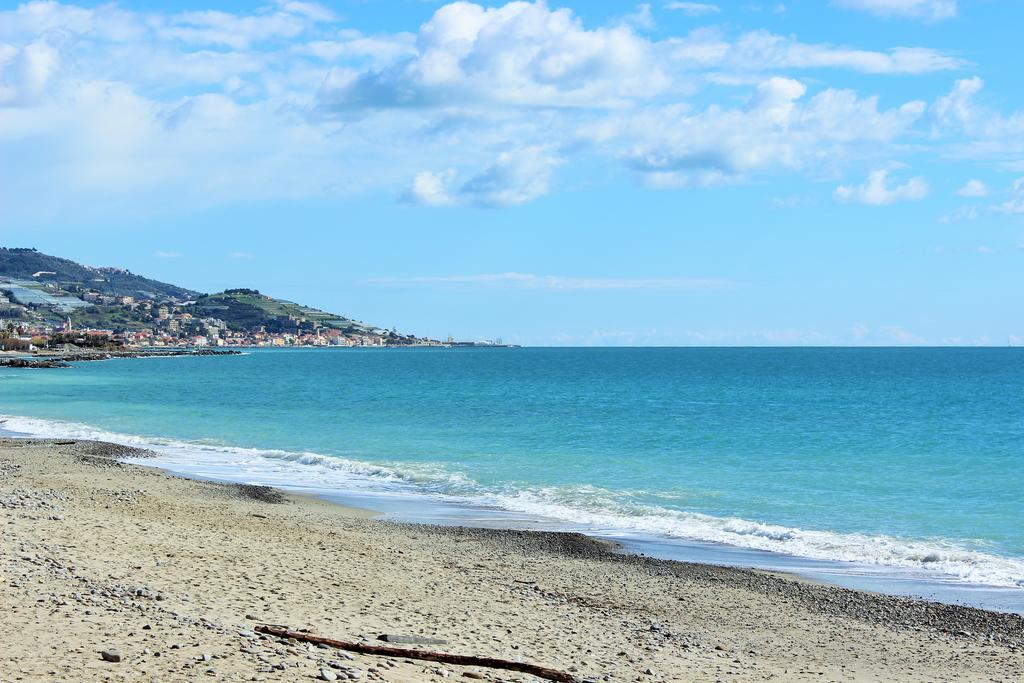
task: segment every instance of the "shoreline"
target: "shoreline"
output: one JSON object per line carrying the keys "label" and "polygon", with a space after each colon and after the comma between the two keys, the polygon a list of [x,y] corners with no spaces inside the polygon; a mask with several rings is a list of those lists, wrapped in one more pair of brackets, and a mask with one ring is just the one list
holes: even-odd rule
{"label": "shoreline", "polygon": [[[304,495],[343,506],[374,510],[383,518],[392,521],[502,529],[578,532],[620,545],[624,552],[689,563],[717,565],[785,574],[808,581],[855,590],[979,608],[992,611],[1024,615],[1024,590],[964,581],[953,576],[892,566],[821,559],[717,542],[670,538],[627,532],[497,507],[476,501],[438,498],[411,491],[362,488],[368,481],[349,489],[318,485],[307,479],[283,479],[279,473],[271,476],[242,463],[226,470],[203,458],[192,460],[193,447],[182,450],[187,444],[148,443],[143,439],[88,429],[63,431],[62,423],[55,423],[52,429],[9,431],[0,423],[0,437],[59,438],[72,433],[71,439],[106,440],[153,450],[161,468],[178,476],[222,483],[255,483],[278,487],[294,495]],[[205,452],[208,447],[196,444],[197,452]]]}
{"label": "shoreline", "polygon": [[[310,497],[285,494],[269,487],[229,485],[171,475],[164,470],[121,462],[140,454],[130,447],[75,440],[0,439],[0,512],[5,543],[3,598],[13,609],[0,616],[0,625],[15,641],[0,663],[0,680],[17,670],[23,680],[54,679],[47,671],[76,671],[75,679],[141,680],[143,671],[164,680],[189,680],[200,674],[230,680],[305,680],[329,673],[356,667],[364,680],[442,680],[435,667],[354,654],[350,661],[336,653],[248,636],[257,620],[306,628],[328,637],[376,641],[375,632],[408,634],[448,640],[441,649],[468,654],[513,657],[574,671],[579,680],[704,680],[730,673],[733,681],[782,676],[787,680],[899,679],[903,680],[1012,679],[1024,672],[1024,616],[855,591],[762,571],[711,566],[623,554],[584,534],[407,524],[365,518],[369,514]],[[116,641],[126,659],[114,665],[98,658],[101,641]],[[41,670],[34,654],[52,640],[55,626],[62,644]],[[493,680],[536,680],[482,668],[471,673]],[[464,668],[445,666],[447,673],[462,676]]]}

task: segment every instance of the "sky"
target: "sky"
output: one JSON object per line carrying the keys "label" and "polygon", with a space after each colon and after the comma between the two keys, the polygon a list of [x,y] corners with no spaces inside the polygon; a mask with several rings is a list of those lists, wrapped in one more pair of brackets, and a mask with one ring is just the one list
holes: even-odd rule
{"label": "sky", "polygon": [[1024,345],[1024,158],[1023,3],[1013,0],[793,0],[786,2],[434,2],[427,0],[353,0],[346,2],[191,0],[183,3],[0,2],[0,245],[33,247],[95,266],[113,266],[207,292],[245,286],[411,334],[545,345]]}

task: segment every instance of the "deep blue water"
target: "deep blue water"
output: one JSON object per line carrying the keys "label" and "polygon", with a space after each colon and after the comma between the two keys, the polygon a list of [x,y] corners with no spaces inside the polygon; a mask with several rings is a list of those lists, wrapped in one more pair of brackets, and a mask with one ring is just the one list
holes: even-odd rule
{"label": "deep blue water", "polygon": [[261,481],[338,494],[483,506],[623,537],[653,539],[658,543],[711,542],[817,560],[849,562],[1008,588],[1024,584],[1024,349],[341,349],[257,351],[244,356],[171,358],[84,363],[60,372],[0,369],[0,413],[77,425],[9,418],[7,429],[40,434],[113,432],[120,439],[159,445],[170,467],[209,476]]}

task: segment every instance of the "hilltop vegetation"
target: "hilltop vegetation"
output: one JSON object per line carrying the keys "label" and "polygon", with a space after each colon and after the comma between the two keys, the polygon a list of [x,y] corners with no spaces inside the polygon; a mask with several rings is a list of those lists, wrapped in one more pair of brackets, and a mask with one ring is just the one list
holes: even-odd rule
{"label": "hilltop vegetation", "polygon": [[31,248],[0,248],[0,275],[8,277],[54,285],[65,292],[74,293],[93,291],[116,297],[129,296],[142,299],[163,300],[184,300],[198,296],[199,292],[136,275],[126,270],[118,268],[96,268],[85,266],[70,260],[45,254]]}
{"label": "hilltop vegetation", "polygon": [[225,321],[230,329],[247,330],[263,326],[269,332],[277,332],[295,328],[294,321],[302,321],[347,332],[360,333],[370,331],[370,327],[346,317],[287,301],[273,298],[251,289],[230,289],[220,293],[201,296],[188,309],[194,316],[204,318],[216,318]]}

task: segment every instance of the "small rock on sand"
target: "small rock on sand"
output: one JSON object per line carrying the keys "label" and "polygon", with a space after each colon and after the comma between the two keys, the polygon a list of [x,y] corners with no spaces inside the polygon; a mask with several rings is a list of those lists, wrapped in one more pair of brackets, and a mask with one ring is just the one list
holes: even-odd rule
{"label": "small rock on sand", "polygon": [[319,679],[326,681],[335,681],[338,679],[338,675],[328,669],[321,668],[319,674]]}
{"label": "small rock on sand", "polygon": [[113,648],[109,648],[101,651],[101,657],[104,661],[113,662],[122,662],[122,655],[120,650]]}

